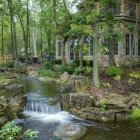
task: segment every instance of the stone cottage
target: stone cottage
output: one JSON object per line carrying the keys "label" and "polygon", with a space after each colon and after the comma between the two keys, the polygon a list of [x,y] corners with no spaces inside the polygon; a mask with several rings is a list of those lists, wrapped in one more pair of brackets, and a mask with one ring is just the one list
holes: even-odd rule
{"label": "stone cottage", "polygon": [[[116,9],[113,9],[113,10],[115,17],[119,19],[124,21],[129,24],[129,23],[134,27],[133,30],[129,30],[131,29],[126,25],[122,25],[118,28],[114,30],[116,30],[120,33],[123,39],[119,42],[114,36],[114,48],[115,60],[116,64],[121,65],[121,64],[126,65],[128,65],[130,60],[136,61],[135,62],[140,60],[140,1],[138,0],[120,0],[119,5]],[[74,52],[74,47],[77,43],[77,40],[71,40],[67,42],[65,51],[67,64],[68,63],[74,60],[77,60],[77,53]],[[92,60],[93,58],[92,46],[94,39],[90,37],[88,37],[85,39],[85,43],[89,46],[88,49],[88,55],[87,53],[84,57],[84,59]],[[99,56],[99,64],[103,66],[107,66],[109,64],[108,62],[109,58],[108,53],[104,54],[105,53],[100,53]],[[61,40],[57,40],[56,45],[56,59],[61,59],[61,48],[62,44]],[[108,40],[104,38],[100,39],[103,41],[104,41],[105,45],[108,46]]]}

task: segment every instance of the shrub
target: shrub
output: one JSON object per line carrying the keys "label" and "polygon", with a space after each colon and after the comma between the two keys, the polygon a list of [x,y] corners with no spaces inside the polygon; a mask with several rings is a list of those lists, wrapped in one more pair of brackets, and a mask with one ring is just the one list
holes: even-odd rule
{"label": "shrub", "polygon": [[83,67],[76,67],[74,71],[75,74],[84,74],[85,68]]}
{"label": "shrub", "polygon": [[14,61],[8,61],[3,63],[2,64],[1,62],[0,67],[9,68],[14,68],[15,64]]}
{"label": "shrub", "polygon": [[0,83],[3,83],[7,81],[7,79],[2,75],[0,75]]}
{"label": "shrub", "polygon": [[101,111],[105,111],[106,107],[106,100],[105,99],[101,99],[100,102],[99,106],[100,106]]}
{"label": "shrub", "polygon": [[13,122],[9,122],[3,126],[0,131],[0,139],[3,140],[15,140],[20,134],[22,130],[21,127],[20,127],[16,125],[15,126]]}
{"label": "shrub", "polygon": [[77,63],[75,62],[74,62],[70,63],[70,65],[68,67],[68,73],[70,74],[74,73],[75,68],[77,67]]}
{"label": "shrub", "polygon": [[70,66],[74,68],[75,68],[79,65],[74,61],[70,63]]}
{"label": "shrub", "polygon": [[38,71],[38,75],[42,77],[55,77],[55,73],[51,70],[49,69],[45,70],[47,69],[41,69]]}
{"label": "shrub", "polygon": [[92,71],[92,68],[88,66],[86,66],[85,69],[84,74],[87,76],[91,75]]}
{"label": "shrub", "polygon": [[50,61],[53,62],[55,64],[61,65],[62,64],[62,60],[58,59],[59,60],[54,60]]}
{"label": "shrub", "polygon": [[106,82],[107,83],[102,83],[103,88],[110,88],[111,87],[110,83]]}
{"label": "shrub", "polygon": [[129,74],[129,77],[137,80],[140,79],[140,73],[134,72],[133,72]]}
{"label": "shrub", "polygon": [[109,76],[113,76],[122,75],[123,74],[123,70],[121,68],[113,66],[110,66],[112,67],[108,67],[105,71],[105,74]]}
{"label": "shrub", "polygon": [[140,118],[140,109],[136,108],[138,109],[134,109],[132,113],[129,117],[131,119],[136,119]]}
{"label": "shrub", "polygon": [[24,131],[24,136],[27,138],[38,138],[39,132],[37,131],[33,131],[30,129],[28,130],[25,132]]}
{"label": "shrub", "polygon": [[122,76],[118,75],[114,77],[114,80],[119,81],[121,80],[121,77]]}
{"label": "shrub", "polygon": [[24,131],[24,135],[21,134],[22,130],[23,129],[19,126],[15,125],[13,121],[11,122],[6,123],[2,128],[1,126],[0,135],[0,140],[14,140],[22,136],[22,137],[31,138],[31,139],[34,138],[38,138],[39,131],[38,133],[38,131],[34,131],[30,130],[30,129],[25,132]]}
{"label": "shrub", "polygon": [[64,65],[61,65],[60,67],[60,71],[61,73],[68,72],[68,66]]}
{"label": "shrub", "polygon": [[45,62],[44,61],[43,68],[45,69],[54,70],[54,62],[53,61],[47,62],[49,61]]}

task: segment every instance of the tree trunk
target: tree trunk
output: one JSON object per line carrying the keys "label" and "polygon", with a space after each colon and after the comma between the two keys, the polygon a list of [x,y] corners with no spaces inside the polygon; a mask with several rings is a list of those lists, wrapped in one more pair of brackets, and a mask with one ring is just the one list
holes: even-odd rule
{"label": "tree trunk", "polygon": [[83,35],[80,40],[79,43],[80,47],[79,56],[79,61],[80,67],[83,67],[83,48],[85,37],[84,35]]}
{"label": "tree trunk", "polygon": [[25,58],[27,63],[28,59],[28,55],[29,43],[30,39],[29,38],[29,0],[27,0],[27,6],[26,4],[27,14],[27,26],[26,39],[27,43],[26,41],[25,53]]}
{"label": "tree trunk", "polygon": [[14,45],[14,57],[15,55],[16,67],[18,64],[18,49],[17,45],[18,47],[17,42],[16,29],[16,24],[13,18],[13,37],[14,41],[13,39]]}
{"label": "tree trunk", "polygon": [[13,14],[13,9],[12,0],[8,0],[8,5],[10,13],[10,17],[11,27],[11,43],[12,41],[11,45],[12,43],[12,48],[13,60],[16,60],[16,66],[17,64],[18,59],[17,56],[18,53],[17,48],[17,44],[16,31],[16,27]]}
{"label": "tree trunk", "polygon": [[2,35],[2,47],[1,51],[2,59],[4,59],[4,21],[3,23],[4,18],[3,9],[2,11],[2,29],[1,27]]}
{"label": "tree trunk", "polygon": [[34,52],[34,57],[37,57],[37,45],[36,47],[37,34],[34,28],[33,33],[33,40]]}
{"label": "tree trunk", "polygon": [[21,26],[23,34],[23,38],[24,46],[25,49],[28,45],[27,41],[25,28],[22,20],[20,16],[21,15],[18,15]]}
{"label": "tree trunk", "polygon": [[109,38],[109,66],[116,66],[114,55],[114,38],[113,36],[110,40]]}
{"label": "tree trunk", "polygon": [[47,29],[45,25],[46,36],[47,34],[47,39],[48,53],[48,61],[50,61],[51,56],[50,51],[51,53],[51,29]]}
{"label": "tree trunk", "polygon": [[[57,23],[57,11],[56,11],[56,6],[57,6],[56,0],[53,0],[53,5],[52,6],[54,6],[52,8],[53,10],[54,31],[55,31],[55,35],[54,35],[54,38],[52,39],[54,44],[55,48],[56,49],[57,34],[56,34],[57,28],[58,28],[58,23]],[[56,51],[56,50],[55,51]]]}
{"label": "tree trunk", "polygon": [[47,41],[48,39],[47,43],[48,41],[48,57],[49,55],[48,61],[50,61],[51,55],[51,31],[52,30],[48,29],[48,36]]}
{"label": "tree trunk", "polygon": [[94,35],[93,50],[93,83],[95,87],[99,87],[100,85],[99,81],[99,77],[98,62],[98,47],[97,49],[98,45],[98,37],[97,26],[95,23],[92,27],[94,31]]}
{"label": "tree trunk", "polygon": [[42,64],[43,62],[43,44],[42,41],[43,43],[42,38],[42,32],[40,28],[40,44],[41,50],[41,54]]}
{"label": "tree trunk", "polygon": [[13,61],[15,59],[14,54],[14,41],[13,36],[14,38],[13,33],[13,14],[12,5],[12,1],[10,0],[8,0],[8,5],[10,13],[10,23],[11,37],[11,45],[12,57]]}
{"label": "tree trunk", "polygon": [[65,37],[62,42],[62,53],[61,51],[62,55],[61,53],[62,59],[62,65],[67,65],[66,61],[66,57],[65,50],[67,39]]}

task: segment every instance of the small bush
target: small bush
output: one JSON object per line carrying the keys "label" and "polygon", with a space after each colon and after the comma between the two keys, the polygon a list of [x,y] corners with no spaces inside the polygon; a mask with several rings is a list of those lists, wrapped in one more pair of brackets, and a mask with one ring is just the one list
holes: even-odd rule
{"label": "small bush", "polygon": [[74,62],[70,63],[70,65],[68,67],[68,73],[70,74],[74,73],[75,68],[77,67],[77,63],[75,62]]}
{"label": "small bush", "polygon": [[62,64],[62,60],[58,60],[60,59],[56,60],[52,60],[53,63],[56,64],[61,65]]}
{"label": "small bush", "polygon": [[25,132],[24,133],[24,137],[34,139],[34,138],[38,138],[39,132],[37,131],[33,131],[30,129]]}
{"label": "small bush", "polygon": [[54,62],[52,61],[53,62],[49,61],[51,62],[46,61],[48,62],[44,62],[43,67],[44,69],[53,70],[54,70]]}
{"label": "small bush", "polygon": [[110,66],[112,67],[108,67],[105,71],[105,74],[109,76],[113,76],[122,75],[123,74],[123,70],[121,68],[113,66]]}
{"label": "small bush", "polygon": [[9,122],[3,126],[0,131],[0,139],[3,140],[15,140],[20,134],[22,130],[21,127],[20,127],[16,125],[15,126],[13,122]]}
{"label": "small bush", "polygon": [[42,77],[55,77],[55,73],[51,70],[49,69],[45,70],[47,69],[42,69],[38,71],[38,75]]}
{"label": "small bush", "polygon": [[87,76],[91,75],[92,71],[92,68],[88,66],[86,66],[85,69],[84,74]]}
{"label": "small bush", "polygon": [[75,74],[84,74],[85,70],[85,68],[83,67],[76,67],[74,71]]}
{"label": "small bush", "polygon": [[131,119],[136,119],[140,118],[140,109],[136,108],[138,109],[134,109],[132,113],[129,117]]}
{"label": "small bush", "polygon": [[100,107],[101,111],[105,111],[106,107],[106,100],[105,99],[101,99],[100,102]]}
{"label": "small bush", "polygon": [[2,75],[0,75],[0,83],[3,83],[7,81],[7,79]]}
{"label": "small bush", "polygon": [[121,77],[122,76],[118,75],[114,77],[114,80],[119,81],[121,80]]}
{"label": "small bush", "polygon": [[7,68],[14,68],[15,64],[14,61],[8,61],[3,63],[2,64],[1,62],[0,67]]}
{"label": "small bush", "polygon": [[110,88],[111,87],[110,83],[106,82],[107,83],[102,83],[103,88]]}
{"label": "small bush", "polygon": [[140,79],[140,73],[134,72],[133,72],[129,74],[129,77],[137,80]]}
{"label": "small bush", "polygon": [[60,67],[60,71],[61,73],[68,72],[68,66],[64,65],[61,65]]}

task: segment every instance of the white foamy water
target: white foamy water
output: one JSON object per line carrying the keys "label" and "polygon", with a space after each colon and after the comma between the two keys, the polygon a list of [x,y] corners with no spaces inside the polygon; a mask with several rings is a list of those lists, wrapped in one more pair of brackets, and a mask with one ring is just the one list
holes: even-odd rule
{"label": "white foamy water", "polygon": [[76,119],[76,117],[75,116],[70,114],[70,113],[63,111],[61,111],[60,103],[59,100],[56,104],[52,105],[49,105],[47,101],[49,100],[47,98],[40,95],[41,94],[33,93],[29,93],[27,99],[26,105],[25,105],[23,113],[26,115],[24,116],[29,116],[30,121],[31,120],[35,120],[46,123],[51,122],[62,123],[69,122],[74,119]]}
{"label": "white foamy water", "polygon": [[45,123],[52,122],[64,123],[69,122],[77,117],[75,117],[75,116],[70,114],[67,112],[63,111],[53,114],[40,113],[36,112],[24,111],[24,114],[31,117],[30,118],[30,119],[35,120],[37,120]]}

